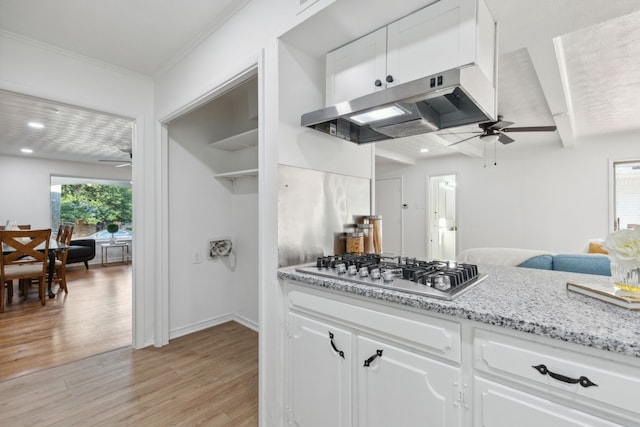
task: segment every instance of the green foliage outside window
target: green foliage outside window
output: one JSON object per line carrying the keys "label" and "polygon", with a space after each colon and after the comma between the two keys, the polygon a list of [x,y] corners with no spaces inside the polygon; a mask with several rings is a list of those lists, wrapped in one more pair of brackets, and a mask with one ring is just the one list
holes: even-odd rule
{"label": "green foliage outside window", "polygon": [[91,185],[82,184],[78,185],[61,185],[60,216],[62,222],[70,222],[83,221],[88,224],[95,224],[97,229],[104,229],[107,224],[112,223],[129,224],[132,219],[132,192],[130,188],[97,184]]}

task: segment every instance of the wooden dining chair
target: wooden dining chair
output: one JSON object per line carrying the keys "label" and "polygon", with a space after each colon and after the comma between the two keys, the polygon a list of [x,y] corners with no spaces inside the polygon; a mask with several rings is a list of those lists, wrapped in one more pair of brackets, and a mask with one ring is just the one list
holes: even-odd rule
{"label": "wooden dining chair", "polygon": [[[54,275],[54,279],[65,292],[68,293],[66,278],[66,266],[68,253],[68,249],[56,251],[56,255]],[[57,242],[65,245],[68,247],[71,241],[74,229],[74,226],[66,225],[62,228],[61,238]]]}
{"label": "wooden dining chair", "polygon": [[[42,305],[46,305],[46,295],[45,288],[46,284],[49,241],[51,234],[51,229],[42,230],[22,230],[0,231],[0,239],[2,243],[3,254],[0,260],[0,284],[8,281],[39,278],[39,292]],[[4,312],[5,306],[5,287],[0,285],[0,312]]]}

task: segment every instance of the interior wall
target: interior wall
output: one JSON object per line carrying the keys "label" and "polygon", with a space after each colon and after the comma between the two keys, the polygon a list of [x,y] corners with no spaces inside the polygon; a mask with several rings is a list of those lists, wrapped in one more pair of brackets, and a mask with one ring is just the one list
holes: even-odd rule
{"label": "interior wall", "polygon": [[558,144],[519,146],[515,144],[498,148],[497,166],[493,166],[493,159],[489,158],[485,169],[482,160],[459,155],[428,160],[409,166],[380,165],[376,167],[377,178],[388,176],[404,176],[404,202],[409,205],[405,213],[405,253],[414,256],[425,257],[427,244],[426,221],[427,204],[426,191],[427,176],[456,173],[458,199],[458,253],[464,249],[480,247],[509,247],[547,250],[557,252],[582,252],[586,250],[589,239],[605,237],[609,231],[609,174],[610,160],[640,158],[640,146],[637,142],[638,135],[617,135],[581,143],[577,148],[565,149]]}
{"label": "interior wall", "polygon": [[314,130],[301,127],[300,122],[301,115],[324,107],[325,75],[324,59],[319,59],[285,42],[281,42],[279,50],[280,128],[278,148],[280,164],[370,179],[373,173],[373,145],[369,144],[360,145],[324,134]]}
{"label": "interior wall", "polygon": [[15,220],[21,224],[31,224],[33,228],[51,228],[50,209],[51,198],[50,191],[52,175],[120,180],[131,181],[131,168],[116,168],[112,166],[30,158],[7,156],[0,156],[0,182],[4,183],[2,189],[3,203],[0,203],[0,225],[4,225],[7,220]]}
{"label": "interior wall", "polygon": [[172,338],[228,320],[233,313],[233,268],[219,259],[208,259],[208,239],[220,236],[227,236],[231,233],[229,229],[232,221],[231,194],[222,182],[215,180],[207,161],[212,155],[207,146],[200,141],[186,138],[173,136],[170,127],[169,156],[169,214],[170,226],[169,230],[170,264],[169,273],[170,287],[169,291],[170,337]]}
{"label": "interior wall", "polygon": [[254,329],[258,329],[259,297],[258,282],[258,269],[259,261],[258,240],[259,236],[258,223],[258,181],[256,177],[238,178],[233,185],[233,194],[231,202],[232,220],[231,226],[233,250],[231,260],[234,264],[233,283],[233,292],[234,314],[237,320]]}

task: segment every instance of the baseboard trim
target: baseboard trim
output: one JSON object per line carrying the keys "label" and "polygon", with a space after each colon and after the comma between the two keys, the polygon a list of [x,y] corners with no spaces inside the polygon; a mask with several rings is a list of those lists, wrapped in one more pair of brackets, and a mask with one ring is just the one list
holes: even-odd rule
{"label": "baseboard trim", "polygon": [[259,328],[256,323],[244,317],[233,314],[224,315],[212,318],[196,323],[182,327],[170,330],[169,335],[169,340],[173,339],[219,325],[230,321],[234,321],[248,328],[258,332]]}

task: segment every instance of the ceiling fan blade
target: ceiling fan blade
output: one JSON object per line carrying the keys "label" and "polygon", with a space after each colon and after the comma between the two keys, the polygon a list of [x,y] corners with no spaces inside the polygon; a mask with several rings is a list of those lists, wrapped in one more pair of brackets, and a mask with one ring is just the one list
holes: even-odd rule
{"label": "ceiling fan blade", "polygon": [[502,133],[501,132],[498,138],[498,141],[505,145],[511,143],[515,141],[515,140],[508,136]]}
{"label": "ceiling fan blade", "polygon": [[502,130],[502,132],[529,132],[550,131],[554,131],[558,128],[555,126],[534,126],[530,127],[521,127],[507,128]]}
{"label": "ceiling fan blade", "polygon": [[478,135],[474,135],[474,136],[469,137],[453,143],[448,145],[448,147],[450,147],[458,144],[465,141],[478,137]]}
{"label": "ceiling fan blade", "polygon": [[484,127],[484,129],[493,130],[501,130],[515,123],[511,122],[500,120],[488,126]]}
{"label": "ceiling fan blade", "polygon": [[120,163],[128,161],[126,160],[108,159],[101,159],[97,161],[103,162],[107,162]]}
{"label": "ceiling fan blade", "polygon": [[455,135],[474,135],[479,136],[484,133],[480,131],[476,132],[458,132],[442,133],[437,135],[442,137],[444,136]]}
{"label": "ceiling fan blade", "polygon": [[113,166],[117,168],[123,167],[130,166],[133,164],[130,162],[126,162],[118,165]]}

